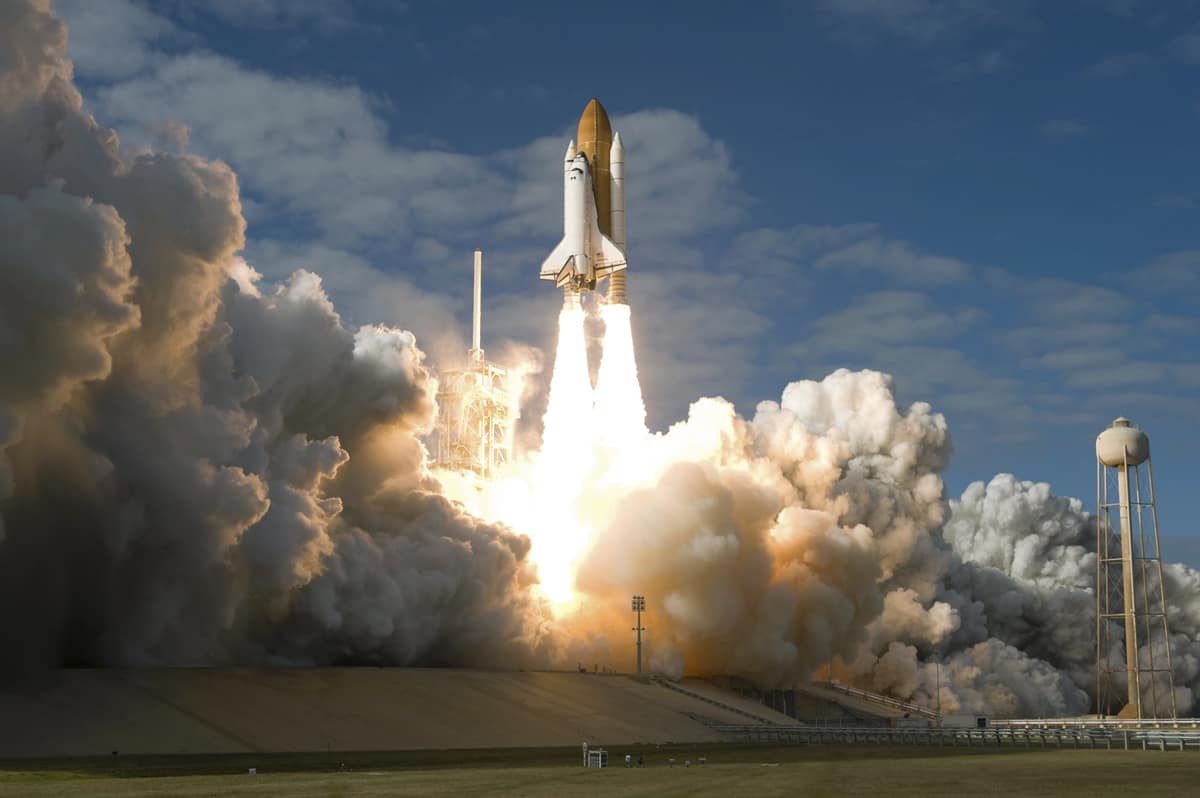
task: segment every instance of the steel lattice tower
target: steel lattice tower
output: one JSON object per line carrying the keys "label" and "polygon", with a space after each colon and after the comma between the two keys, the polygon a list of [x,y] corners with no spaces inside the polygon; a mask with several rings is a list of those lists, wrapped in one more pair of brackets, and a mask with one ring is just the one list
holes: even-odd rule
{"label": "steel lattice tower", "polygon": [[484,479],[491,478],[510,462],[514,421],[508,374],[506,370],[488,361],[481,345],[482,252],[477,249],[474,254],[474,281],[472,343],[466,368],[443,371],[439,376],[438,415],[435,464],[439,467],[471,474]]}
{"label": "steel lattice tower", "polygon": [[1122,719],[1173,718],[1177,715],[1152,469],[1148,436],[1120,417],[1096,439],[1097,485],[1096,691],[1097,713],[1102,716],[1111,714],[1115,704]]}

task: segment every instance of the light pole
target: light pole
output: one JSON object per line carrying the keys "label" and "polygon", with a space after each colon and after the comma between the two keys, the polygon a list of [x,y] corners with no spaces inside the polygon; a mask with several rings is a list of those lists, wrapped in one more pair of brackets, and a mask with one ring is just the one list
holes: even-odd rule
{"label": "light pole", "polygon": [[940,657],[934,660],[935,664],[936,680],[936,702],[938,718],[940,723],[942,713],[941,708],[940,677]]}
{"label": "light pole", "polygon": [[636,674],[642,675],[642,632],[645,630],[641,623],[641,614],[645,609],[645,600],[644,596],[636,595],[632,597],[631,605],[631,609],[636,615],[636,625],[633,629],[636,633],[637,659],[637,663]]}

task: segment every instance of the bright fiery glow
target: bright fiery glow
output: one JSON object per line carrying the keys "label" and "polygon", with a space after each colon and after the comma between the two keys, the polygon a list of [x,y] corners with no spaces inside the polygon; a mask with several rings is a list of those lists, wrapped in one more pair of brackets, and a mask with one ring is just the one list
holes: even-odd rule
{"label": "bright fiery glow", "polygon": [[644,404],[637,371],[631,327],[630,309],[628,305],[615,304],[602,307],[601,314],[605,327],[602,358],[598,376],[595,398],[596,439],[601,447],[614,452],[626,451],[641,444],[647,436]]}
{"label": "bright fiery glow", "polygon": [[543,442],[538,463],[542,467],[557,466],[571,472],[571,476],[582,477],[586,472],[587,463],[584,450],[590,450],[590,431],[593,421],[593,391],[589,375],[584,330],[584,311],[577,307],[564,307],[559,316],[559,334],[547,408],[544,418]]}
{"label": "bright fiery glow", "polygon": [[594,391],[590,378],[584,327],[585,310],[570,304],[560,312],[557,344],[540,450],[517,458],[508,470],[484,485],[452,474],[440,474],[447,492],[482,517],[502,522],[531,538],[531,560],[538,566],[539,590],[560,613],[568,611],[575,595],[575,576],[598,531],[608,524],[620,496],[632,486],[644,481],[661,458],[653,456],[635,358],[628,305],[608,305],[599,310],[605,329],[598,383]]}
{"label": "bright fiery glow", "polygon": [[646,410],[638,381],[628,304],[602,306],[600,315],[605,324],[604,348],[595,392],[590,378],[582,307],[567,305],[559,314],[557,344],[540,450],[516,459],[505,473],[482,485],[453,474],[439,474],[446,491],[480,516],[501,522],[530,537],[530,558],[538,568],[540,591],[560,612],[569,610],[575,591],[575,575],[596,534],[611,518],[617,495],[644,478],[654,459],[647,450]]}
{"label": "bright fiery glow", "polygon": [[578,517],[577,503],[592,466],[593,392],[588,369],[583,310],[577,307],[564,307],[559,316],[559,334],[547,408],[544,418],[543,445],[534,462],[527,507],[518,509],[527,519],[517,528],[529,535],[532,542],[532,558],[538,567],[542,591],[555,604],[565,603],[573,596],[576,562],[587,544],[588,530]]}

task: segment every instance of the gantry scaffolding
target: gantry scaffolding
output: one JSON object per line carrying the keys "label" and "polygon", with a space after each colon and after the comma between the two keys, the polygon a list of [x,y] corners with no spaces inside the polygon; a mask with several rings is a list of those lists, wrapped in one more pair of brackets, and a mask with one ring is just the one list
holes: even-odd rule
{"label": "gantry scaffolding", "polygon": [[439,390],[437,394],[438,418],[435,459],[436,467],[472,474],[481,478],[491,478],[510,461],[514,416],[509,390],[509,376],[507,370],[487,360],[481,345],[481,288],[482,252],[476,249],[474,267],[473,333],[466,368],[443,371],[439,376]]}

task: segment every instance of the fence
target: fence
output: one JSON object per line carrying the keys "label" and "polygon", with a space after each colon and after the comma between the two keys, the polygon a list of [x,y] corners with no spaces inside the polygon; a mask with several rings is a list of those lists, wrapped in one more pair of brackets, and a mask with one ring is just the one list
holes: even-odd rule
{"label": "fence", "polygon": [[[746,726],[762,726],[766,728],[774,728],[775,724],[753,713],[699,692],[688,689],[665,679],[660,679],[656,682],[661,686],[666,688],[720,708],[724,710],[750,719],[757,722]],[[711,726],[715,721],[711,722],[707,719],[687,713],[695,719],[699,719]],[[791,721],[787,721],[788,725],[784,728],[790,728]],[[764,715],[767,709],[764,705]]]}
{"label": "fence", "polygon": [[745,742],[792,744],[870,744],[982,748],[1032,748],[1131,750],[1200,750],[1200,729],[1126,729],[1076,725],[1066,727],[1024,726],[981,729],[957,728],[900,729],[876,727],[780,726],[764,724],[728,724],[697,716],[692,716],[723,735]]}
{"label": "fence", "polygon": [[884,695],[840,684],[836,682],[816,682],[814,686],[861,699],[868,702],[887,707],[906,713],[910,716],[922,717],[930,719],[935,719],[939,718],[938,712],[925,707],[909,703]]}

